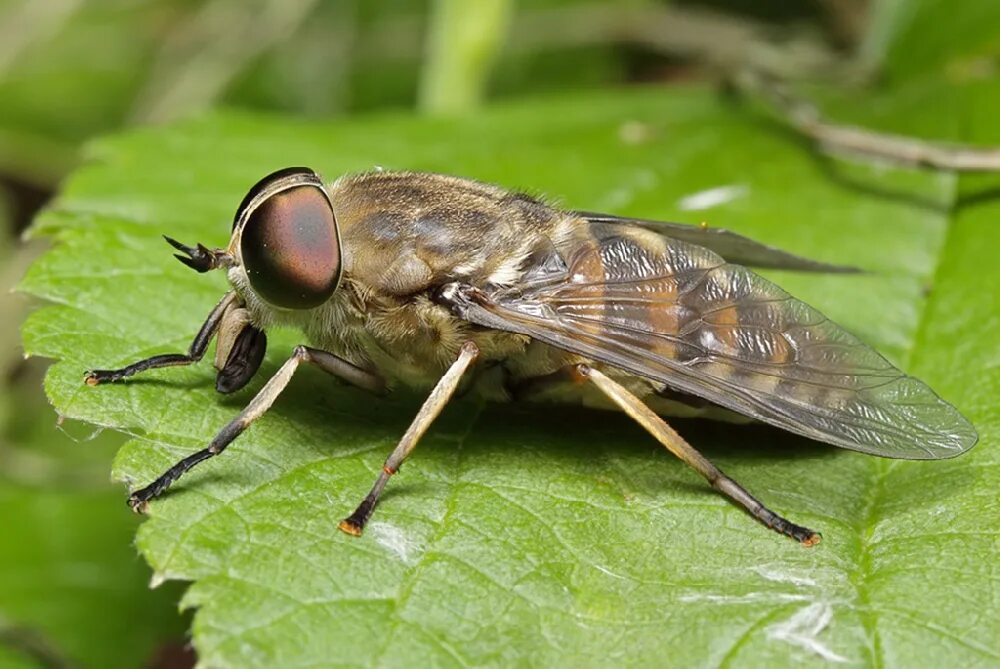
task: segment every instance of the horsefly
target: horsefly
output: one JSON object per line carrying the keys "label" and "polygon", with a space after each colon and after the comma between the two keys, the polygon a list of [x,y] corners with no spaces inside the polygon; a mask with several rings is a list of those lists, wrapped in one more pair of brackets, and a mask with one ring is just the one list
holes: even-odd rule
{"label": "horsefly", "polygon": [[836,446],[890,458],[939,459],[959,455],[977,443],[975,427],[922,382],[899,371],[874,349],[744,265],[811,271],[855,271],[795,256],[724,230],[556,209],[530,196],[475,181],[438,174],[382,171],[346,176],[327,186],[310,168],[280,169],[257,183],[238,206],[227,248],[188,247],[167,237],[183,263],[199,272],[223,268],[232,287],[211,312],[186,353],[158,355],[119,369],[86,372],[88,385],[116,382],[148,369],[196,363],[216,337],[217,390],[226,394],[244,387],[259,369],[267,346],[266,329],[278,325],[299,327],[306,338],[238,416],[219,431],[207,447],[177,462],[149,485],[131,493],[128,504],[139,513],[193,466],[219,454],[273,404],[303,362],[376,394],[403,385],[431,392],[357,509],[338,526],[347,533],[360,536],[386,485],[458,388],[468,386],[502,398],[616,405],[720,492],[766,526],[810,546],[821,536],[774,513],[697,451],[660,416],[731,412]]}

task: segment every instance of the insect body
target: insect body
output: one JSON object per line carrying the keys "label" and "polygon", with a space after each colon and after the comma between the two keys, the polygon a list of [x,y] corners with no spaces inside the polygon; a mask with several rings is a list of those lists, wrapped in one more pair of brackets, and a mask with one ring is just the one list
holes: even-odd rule
{"label": "insect body", "polygon": [[201,360],[212,337],[217,336],[217,390],[230,393],[246,385],[262,363],[268,327],[297,326],[307,338],[245,408],[207,447],[180,461],[150,485],[132,493],[128,502],[138,512],[194,465],[217,454],[269,408],[302,363],[310,363],[369,391],[380,392],[401,384],[432,391],[358,509],[339,525],[345,532],[360,535],[388,481],[459,386],[465,382],[492,397],[574,400],[618,406],[721,492],[767,526],[811,546],[820,536],[773,513],[681,438],[659,415],[708,405],[842,447],[887,457],[925,459],[953,457],[971,448],[978,438],[971,424],[923,383],[900,372],[873,350],[815,310],[738,263],[814,271],[845,271],[794,256],[725,231],[555,209],[525,195],[469,180],[433,174],[383,171],[344,177],[327,187],[309,168],[287,168],[256,183],[238,208],[229,245],[224,249],[188,247],[169,239],[184,263],[199,271],[225,269],[232,288],[210,314],[187,353],[156,356],[121,369],[87,372],[88,384],[118,381],[146,369]]}

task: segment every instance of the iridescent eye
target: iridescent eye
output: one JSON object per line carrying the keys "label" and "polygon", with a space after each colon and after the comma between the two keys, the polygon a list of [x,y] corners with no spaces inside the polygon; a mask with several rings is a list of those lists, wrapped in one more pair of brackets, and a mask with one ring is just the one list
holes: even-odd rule
{"label": "iridescent eye", "polygon": [[[247,214],[240,241],[243,264],[254,292],[273,306],[291,309],[310,309],[327,301],[336,289],[340,275],[340,250],[336,220],[329,199],[317,177],[311,171],[288,174],[288,169],[271,176],[279,176],[276,181],[267,180],[278,190],[261,201]],[[287,188],[281,188],[281,182],[290,182]]]}

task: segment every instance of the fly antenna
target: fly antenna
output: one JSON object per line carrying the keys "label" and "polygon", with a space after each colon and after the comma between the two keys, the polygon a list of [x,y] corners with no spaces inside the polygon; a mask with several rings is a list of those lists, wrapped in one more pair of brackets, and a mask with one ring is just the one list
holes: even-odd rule
{"label": "fly antenna", "polygon": [[186,255],[174,254],[174,257],[187,266],[201,273],[216,269],[223,266],[229,266],[230,256],[221,249],[211,250],[199,243],[194,247],[185,245],[172,238],[164,235],[166,242]]}

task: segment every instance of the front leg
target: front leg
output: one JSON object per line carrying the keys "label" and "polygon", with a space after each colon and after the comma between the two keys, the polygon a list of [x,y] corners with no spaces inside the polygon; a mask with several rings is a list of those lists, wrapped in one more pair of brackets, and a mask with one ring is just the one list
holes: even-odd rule
{"label": "front leg", "polygon": [[120,369],[87,371],[83,379],[87,385],[94,386],[105,383],[114,383],[146,370],[164,367],[189,365],[201,360],[211,340],[216,334],[227,311],[238,300],[235,292],[231,291],[215,306],[193,340],[187,354],[166,354],[158,355],[138,361]]}
{"label": "front leg", "polygon": [[250,425],[264,414],[287,386],[300,364],[304,362],[314,364],[322,369],[351,383],[375,392],[384,389],[384,382],[377,375],[357,367],[327,352],[300,345],[295,348],[293,354],[264,386],[242,412],[219,432],[207,447],[180,460],[149,485],[131,494],[127,503],[137,512],[145,512],[149,501],[159,496],[184,474],[196,465],[221,453]]}

